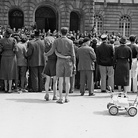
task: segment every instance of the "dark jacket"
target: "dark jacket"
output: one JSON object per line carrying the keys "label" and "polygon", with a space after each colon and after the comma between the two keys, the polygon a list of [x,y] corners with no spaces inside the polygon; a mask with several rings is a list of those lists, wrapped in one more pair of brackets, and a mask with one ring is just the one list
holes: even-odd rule
{"label": "dark jacket", "polygon": [[88,46],[83,46],[78,49],[77,53],[78,61],[79,61],[78,64],[78,70],[94,70],[95,69],[94,66],[94,61],[96,61],[96,55],[94,51],[94,49],[87,45]]}
{"label": "dark jacket", "polygon": [[37,40],[33,40],[29,41],[27,46],[28,48],[27,54],[28,60],[28,65],[32,67],[39,66],[44,66],[45,60],[44,56],[45,48],[44,41],[39,39],[35,39]]}
{"label": "dark jacket", "polygon": [[101,45],[100,45],[96,48],[96,52],[97,62],[99,65],[106,66],[113,66],[114,65],[113,60],[114,62],[114,50],[113,45],[107,44],[106,42],[102,42]]}

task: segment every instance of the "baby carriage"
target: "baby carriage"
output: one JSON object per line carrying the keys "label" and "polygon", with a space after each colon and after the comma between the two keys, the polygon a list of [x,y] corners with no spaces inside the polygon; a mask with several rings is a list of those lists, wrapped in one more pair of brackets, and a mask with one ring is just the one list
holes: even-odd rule
{"label": "baby carriage", "polygon": [[126,94],[122,92],[112,92],[111,87],[109,87],[109,89],[111,93],[111,101],[107,104],[107,108],[110,114],[113,115],[117,115],[119,111],[124,110],[126,110],[129,116],[134,117],[137,113],[138,97],[138,93],[137,95],[135,99],[135,100],[130,101],[128,97],[127,95],[126,97]]}

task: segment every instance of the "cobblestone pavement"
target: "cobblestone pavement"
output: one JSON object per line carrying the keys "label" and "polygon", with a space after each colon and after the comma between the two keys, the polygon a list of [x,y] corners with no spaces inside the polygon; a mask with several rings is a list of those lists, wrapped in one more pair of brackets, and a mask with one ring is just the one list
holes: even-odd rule
{"label": "cobblestone pavement", "polygon": [[[126,112],[120,112],[118,115],[114,116],[109,115],[107,108],[107,104],[110,100],[110,93],[100,93],[98,89],[96,92],[96,96],[92,97],[88,96],[87,91],[84,96],[80,96],[78,89],[72,95],[71,93],[69,97],[71,102],[62,104],[58,104],[54,101],[51,100],[47,102],[44,99],[45,93],[23,93],[19,94],[17,93],[7,94],[0,92],[0,137],[3,138],[132,138],[130,137],[137,138],[138,136],[138,114],[134,117],[130,117]],[[129,94],[129,99],[133,101],[136,96],[136,94]],[[50,92],[50,98],[52,98],[52,92]]]}

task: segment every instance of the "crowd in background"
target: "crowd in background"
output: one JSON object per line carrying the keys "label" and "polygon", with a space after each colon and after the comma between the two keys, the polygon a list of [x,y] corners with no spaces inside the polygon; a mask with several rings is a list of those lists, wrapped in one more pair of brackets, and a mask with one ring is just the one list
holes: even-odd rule
{"label": "crowd in background", "polygon": [[[82,96],[84,95],[85,91],[84,89],[92,90],[92,95],[94,95],[94,89],[100,88],[102,92],[106,92],[110,84],[113,92],[116,87],[120,91],[131,92],[129,91],[137,92],[137,56],[138,52],[137,39],[135,35],[131,35],[131,36],[127,38],[113,32],[110,34],[106,32],[102,34],[98,34],[92,30],[89,32],[86,31],[82,33],[79,31],[69,31],[65,36],[73,42],[76,59],[75,63],[76,67],[73,71],[73,75],[70,76],[70,88],[69,93],[73,93],[74,89],[79,89]],[[10,93],[14,91],[21,92],[41,92],[48,88],[50,90],[53,84],[54,77],[46,78],[44,73],[44,69],[47,63],[48,59],[44,58],[39,58],[44,61],[38,61],[40,65],[39,71],[40,75],[38,79],[40,86],[39,88],[35,88],[34,78],[31,77],[35,69],[30,68],[32,65],[32,61],[30,64],[30,56],[34,50],[28,48],[31,41],[39,39],[43,42],[40,45],[48,43],[50,48],[46,51],[45,47],[42,51],[35,60],[33,64],[37,64],[36,63],[40,55],[43,55],[50,50],[54,41],[62,36],[61,32],[56,30],[52,32],[49,29],[46,33],[45,30],[37,30],[36,34],[36,28],[33,28],[30,30],[24,27],[24,28],[16,30],[14,29],[0,27],[0,40],[1,64],[0,68],[1,90],[3,90]],[[92,69],[80,68],[81,61],[85,63],[89,61],[84,59],[86,54],[91,54],[90,57],[85,58],[90,58],[91,62],[88,64],[92,65]],[[65,79],[63,81],[63,92],[66,92]],[[85,72],[84,74],[84,70],[92,70],[92,74]],[[55,39],[45,39],[50,36]],[[63,58],[70,58],[63,54]],[[48,84],[44,85],[48,79]],[[10,38],[5,41],[4,37],[5,38]],[[53,98],[56,99],[56,93]],[[53,88],[51,89],[58,89],[57,87]],[[48,96],[44,98],[48,100]],[[90,79],[89,76],[94,76]],[[86,49],[85,46],[89,46]],[[83,58],[81,54],[84,54]],[[87,66],[84,63],[83,66]],[[56,55],[57,57],[58,53],[54,55]],[[90,81],[92,78],[92,82]],[[132,86],[129,85],[132,84]],[[91,93],[88,94],[91,95]]]}

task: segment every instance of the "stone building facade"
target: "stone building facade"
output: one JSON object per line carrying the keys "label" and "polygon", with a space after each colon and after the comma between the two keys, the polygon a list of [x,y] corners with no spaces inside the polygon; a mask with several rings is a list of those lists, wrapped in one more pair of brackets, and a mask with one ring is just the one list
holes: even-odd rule
{"label": "stone building facade", "polygon": [[53,32],[56,28],[56,30],[58,30],[63,26],[67,26],[71,30],[75,30],[75,31],[79,30],[82,32],[91,30],[94,24],[99,34],[108,31],[109,33],[113,32],[117,33],[118,32],[122,34],[127,36],[133,33],[137,35],[138,31],[138,0],[0,0],[0,24],[1,26],[5,26],[10,25],[10,27],[15,28],[21,28],[24,26],[29,27],[33,24],[32,23],[36,22],[39,29],[45,29],[46,31],[50,28]]}
{"label": "stone building facade", "polygon": [[[115,32],[115,33],[119,32],[120,34],[128,36],[131,34],[133,34],[138,35],[138,0],[94,0],[98,2],[95,3],[95,19],[98,25],[97,24],[99,31],[99,32],[103,32],[107,31],[111,33],[111,32]],[[100,2],[103,1],[105,2]]]}
{"label": "stone building facade", "polygon": [[19,28],[23,26],[27,26],[29,27],[33,22],[37,22],[38,28],[42,29],[46,29],[47,32],[48,28],[49,28],[53,31],[54,29],[59,30],[60,27],[65,26],[69,27],[72,31],[72,29],[84,31],[82,30],[90,30],[91,26],[92,26],[93,16],[93,0],[1,0],[0,3],[0,24],[6,26],[4,25],[9,25],[12,27]]}

